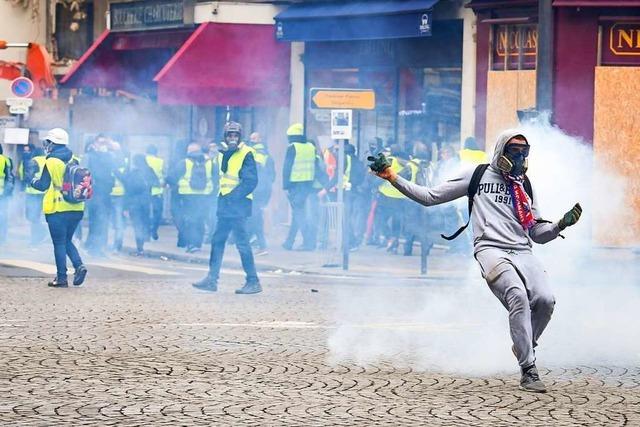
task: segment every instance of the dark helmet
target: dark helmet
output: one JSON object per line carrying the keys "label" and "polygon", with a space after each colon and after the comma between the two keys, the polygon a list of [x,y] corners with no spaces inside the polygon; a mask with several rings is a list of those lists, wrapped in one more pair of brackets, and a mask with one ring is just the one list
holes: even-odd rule
{"label": "dark helmet", "polygon": [[238,133],[240,136],[242,132],[242,128],[240,124],[236,122],[231,121],[224,124],[224,134],[225,136],[230,133]]}

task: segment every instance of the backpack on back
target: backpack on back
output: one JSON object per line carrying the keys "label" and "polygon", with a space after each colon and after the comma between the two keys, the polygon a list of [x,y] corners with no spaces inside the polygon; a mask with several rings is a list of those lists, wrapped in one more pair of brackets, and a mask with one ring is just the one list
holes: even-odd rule
{"label": "backpack on back", "polygon": [[[489,166],[489,164],[481,164],[476,167],[473,173],[467,192],[468,200],[468,219],[466,224],[461,227],[453,234],[449,236],[441,235],[443,239],[450,241],[458,237],[468,226],[471,220],[471,214],[473,206],[473,199],[478,189],[480,181],[485,172]],[[533,202],[533,196],[532,187],[529,178],[525,175],[523,184],[525,191]]]}
{"label": "backpack on back", "polygon": [[89,169],[80,166],[76,160],[71,160],[66,164],[63,178],[62,195],[65,201],[69,203],[80,203],[89,200],[93,194],[91,173],[90,173]]}
{"label": "backpack on back", "polygon": [[206,167],[204,162],[195,162],[194,160],[189,183],[190,187],[194,190],[199,191],[205,190],[207,184]]}

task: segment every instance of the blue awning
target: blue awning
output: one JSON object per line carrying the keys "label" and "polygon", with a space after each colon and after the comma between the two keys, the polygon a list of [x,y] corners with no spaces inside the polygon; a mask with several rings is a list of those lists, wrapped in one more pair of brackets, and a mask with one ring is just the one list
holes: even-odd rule
{"label": "blue awning", "polygon": [[364,1],[318,3],[308,3],[293,5],[276,16],[276,36],[277,40],[296,41],[323,41],[380,39],[422,37],[431,36],[432,19],[431,10],[438,0],[370,0]]}

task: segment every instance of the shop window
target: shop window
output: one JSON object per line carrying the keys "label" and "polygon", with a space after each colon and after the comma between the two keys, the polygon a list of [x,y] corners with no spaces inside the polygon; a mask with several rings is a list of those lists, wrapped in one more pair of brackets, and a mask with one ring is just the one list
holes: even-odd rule
{"label": "shop window", "polygon": [[461,89],[462,73],[460,68],[409,68],[400,70],[399,89],[399,112],[398,138],[405,150],[410,150],[413,144],[418,141],[430,145],[434,143],[459,143],[460,137],[460,129]]}
{"label": "shop window", "polygon": [[81,57],[90,46],[93,40],[93,3],[89,2],[63,2],[56,3],[55,14],[55,32],[53,36],[54,48],[54,57],[56,60],[69,59],[77,59]]}
{"label": "shop window", "polygon": [[536,68],[538,32],[536,24],[522,24],[518,25],[494,25],[492,35],[492,70],[496,71],[507,70],[532,70]]}

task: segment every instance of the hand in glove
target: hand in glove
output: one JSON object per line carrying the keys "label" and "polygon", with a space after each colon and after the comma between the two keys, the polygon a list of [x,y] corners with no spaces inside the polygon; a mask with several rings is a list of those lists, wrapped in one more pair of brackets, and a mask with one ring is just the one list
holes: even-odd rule
{"label": "hand in glove", "polygon": [[372,171],[378,176],[384,179],[388,180],[393,181],[397,176],[396,172],[391,169],[391,162],[380,152],[377,157],[370,156],[366,159],[371,162],[372,162],[369,166]]}
{"label": "hand in glove", "polygon": [[579,203],[576,203],[572,209],[564,215],[562,219],[558,223],[560,230],[564,230],[566,227],[571,226],[577,223],[582,213],[582,209]]}

